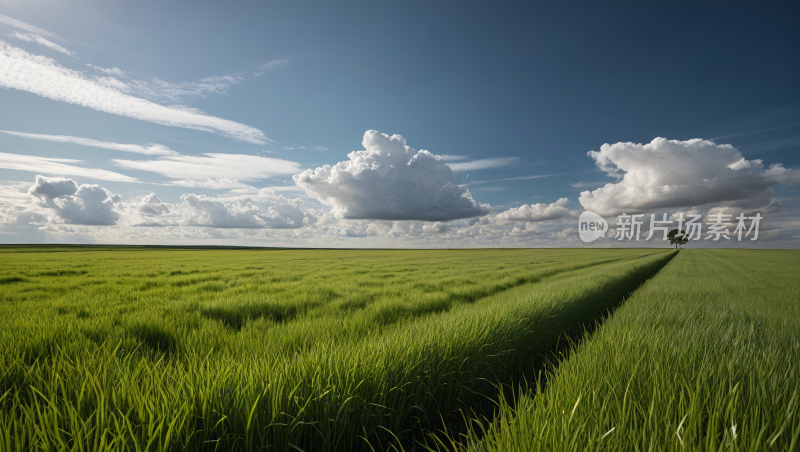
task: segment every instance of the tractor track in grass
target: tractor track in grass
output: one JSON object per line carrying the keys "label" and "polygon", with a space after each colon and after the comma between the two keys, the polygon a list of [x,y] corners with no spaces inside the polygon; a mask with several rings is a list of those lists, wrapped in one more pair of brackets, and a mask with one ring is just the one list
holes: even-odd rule
{"label": "tractor track in grass", "polygon": [[499,401],[498,414],[488,428],[471,431],[457,449],[481,452],[575,451],[582,450],[740,450],[744,451],[797,450],[800,445],[800,420],[795,416],[800,395],[800,343],[796,332],[800,331],[800,285],[797,275],[800,253],[796,250],[756,250],[716,249],[683,251],[663,272],[632,294],[623,307],[593,335],[570,351],[569,359],[561,360],[539,393],[519,392],[519,398]]}
{"label": "tractor track in grass", "polygon": [[[487,399],[485,404],[469,406],[469,412],[463,411],[424,433],[428,436],[411,443],[402,445],[399,450],[419,452],[460,450],[461,439],[469,432],[470,441],[479,441],[495,419],[497,404],[502,402],[510,411],[516,408],[516,400],[522,393],[529,397],[535,397],[547,388],[549,376],[576,351],[577,346],[591,339],[594,332],[645,283],[653,278],[677,256],[678,252],[670,252],[665,259],[660,260],[621,280],[618,286],[610,291],[607,298],[618,300],[607,305],[605,310],[599,310],[592,316],[573,323],[559,334],[545,352],[535,357],[530,363],[530,370],[521,372],[512,380],[496,382],[497,390],[497,397]],[[392,450],[398,450],[396,446],[390,446]]]}

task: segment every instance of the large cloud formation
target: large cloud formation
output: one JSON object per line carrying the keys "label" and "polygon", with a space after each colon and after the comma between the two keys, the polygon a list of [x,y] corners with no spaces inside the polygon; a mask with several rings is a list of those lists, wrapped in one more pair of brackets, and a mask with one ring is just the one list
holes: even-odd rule
{"label": "large cloud formation", "polygon": [[59,177],[51,178],[36,176],[35,184],[29,189],[28,193],[39,198],[44,205],[54,210],[57,215],[66,223],[88,225],[113,225],[119,219],[119,215],[114,209],[115,205],[122,200],[120,196],[112,193],[106,189],[94,184],[85,184],[79,185],[73,180]]}
{"label": "large cloud formation", "polygon": [[356,151],[349,154],[349,160],[305,171],[292,177],[296,183],[310,195],[330,206],[335,214],[351,219],[446,221],[489,214],[488,206],[483,206],[474,200],[468,190],[459,187],[456,177],[442,158],[424,150],[417,151],[406,145],[405,139],[399,135],[390,136],[373,130],[364,133],[363,141],[364,151]]}
{"label": "large cloud formation", "polygon": [[645,145],[630,143],[603,144],[599,152],[591,151],[587,154],[594,159],[598,167],[621,180],[592,191],[582,191],[579,200],[584,208],[602,215],[616,215],[622,213],[636,213],[654,210],[706,205],[710,203],[750,203],[757,199],[768,199],[771,194],[770,187],[782,181],[796,179],[797,175],[780,164],[774,164],[765,170],[762,160],[747,160],[733,146],[700,139],[682,141],[657,138]]}

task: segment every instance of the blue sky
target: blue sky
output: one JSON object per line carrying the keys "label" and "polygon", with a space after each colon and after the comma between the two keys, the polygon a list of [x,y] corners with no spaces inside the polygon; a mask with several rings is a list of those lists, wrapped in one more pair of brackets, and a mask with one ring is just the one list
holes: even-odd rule
{"label": "blue sky", "polygon": [[[443,2],[255,3],[0,1],[0,122],[0,243],[63,242],[435,247],[492,246],[582,246],[575,229],[579,211],[595,210],[612,222],[619,213],[715,214],[762,213],[766,219],[758,246],[797,248],[800,238],[798,191],[800,156],[800,34],[798,9],[778,4],[762,8],[715,4],[706,7],[632,4],[572,6]],[[603,239],[595,246],[627,246],[631,243]]]}

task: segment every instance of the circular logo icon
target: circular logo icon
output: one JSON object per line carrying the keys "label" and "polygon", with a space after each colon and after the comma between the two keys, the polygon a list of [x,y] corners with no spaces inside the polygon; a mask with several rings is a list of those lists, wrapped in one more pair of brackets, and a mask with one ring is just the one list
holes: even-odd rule
{"label": "circular logo icon", "polygon": [[580,239],[584,242],[591,242],[599,238],[604,237],[606,232],[608,229],[608,224],[602,217],[595,213],[590,211],[585,211],[580,214],[578,228]]}

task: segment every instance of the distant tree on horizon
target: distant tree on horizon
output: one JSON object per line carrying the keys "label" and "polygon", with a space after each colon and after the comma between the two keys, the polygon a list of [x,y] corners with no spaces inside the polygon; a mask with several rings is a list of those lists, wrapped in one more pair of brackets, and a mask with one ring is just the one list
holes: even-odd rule
{"label": "distant tree on horizon", "polygon": [[676,249],[679,249],[679,246],[683,245],[684,246],[688,243],[689,239],[685,232],[678,229],[674,229],[669,232],[667,236],[670,244],[676,246]]}

